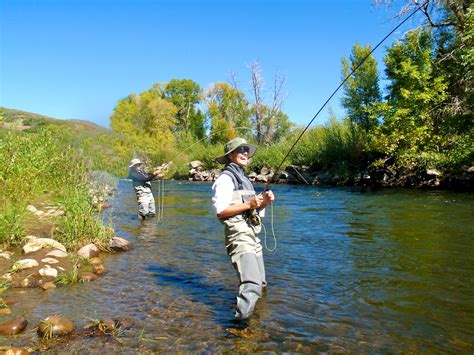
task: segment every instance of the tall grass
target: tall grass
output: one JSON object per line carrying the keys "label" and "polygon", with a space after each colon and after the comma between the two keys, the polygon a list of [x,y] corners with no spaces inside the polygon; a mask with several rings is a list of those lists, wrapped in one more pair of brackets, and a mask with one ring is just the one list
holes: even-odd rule
{"label": "tall grass", "polygon": [[47,196],[46,202],[59,205],[65,210],[65,215],[52,222],[56,225],[55,232],[56,239],[70,247],[75,247],[82,243],[89,241],[103,243],[111,236],[111,231],[100,223],[94,213],[87,187],[86,170],[84,159],[61,139],[47,130],[41,130],[37,133],[26,134],[9,132],[0,136],[0,189],[2,193],[0,197],[0,243],[8,245],[14,245],[21,242],[26,232],[23,227],[26,206],[39,199],[43,196]]}

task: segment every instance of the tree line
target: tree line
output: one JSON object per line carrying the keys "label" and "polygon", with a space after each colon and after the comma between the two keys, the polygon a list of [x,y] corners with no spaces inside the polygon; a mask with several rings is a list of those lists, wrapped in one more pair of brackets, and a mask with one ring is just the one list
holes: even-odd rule
{"label": "tree line", "polygon": [[[473,114],[472,73],[474,62],[474,6],[467,0],[428,1],[421,8],[422,25],[405,33],[402,39],[394,42],[385,52],[383,76],[368,45],[354,44],[350,57],[342,59],[340,75],[344,78],[365,59],[365,61],[343,86],[342,104],[347,114],[342,118],[331,117],[326,125],[314,127],[308,134],[313,140],[306,139],[289,159],[288,164],[297,162],[317,169],[340,166],[342,160],[348,167],[371,168],[387,166],[403,173],[409,170],[432,168],[455,173],[465,165],[473,165]],[[275,166],[282,155],[278,152],[288,146],[302,128],[292,123],[282,109],[285,91],[285,78],[276,73],[270,94],[265,91],[260,63],[254,62],[250,68],[251,95],[246,96],[233,76],[228,82],[218,82],[205,91],[192,79],[173,79],[165,83],[159,83],[139,94],[131,94],[118,102],[111,117],[111,129],[128,138],[138,153],[155,160],[166,160],[200,141],[199,148],[190,153],[188,158],[199,158],[213,165],[211,155],[219,154],[223,143],[236,136],[242,136],[262,147],[262,156],[256,160],[257,165]],[[402,12],[410,11],[410,6],[421,6],[416,0],[408,1]],[[322,160],[321,150],[328,152]],[[377,5],[384,5],[385,1],[378,0]],[[381,79],[387,84],[382,88]]]}

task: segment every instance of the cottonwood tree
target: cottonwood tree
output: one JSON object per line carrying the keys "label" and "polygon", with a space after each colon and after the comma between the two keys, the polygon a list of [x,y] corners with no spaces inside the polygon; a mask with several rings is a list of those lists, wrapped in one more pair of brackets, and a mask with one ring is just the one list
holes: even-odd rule
{"label": "cottonwood tree", "polygon": [[269,143],[281,138],[289,131],[292,125],[289,121],[287,115],[283,113],[282,108],[284,97],[284,86],[286,78],[282,76],[277,72],[274,78],[270,104],[265,103],[264,83],[261,71],[261,66],[259,62],[255,61],[250,65],[251,75],[251,88],[253,99],[253,103],[251,108],[253,115],[255,127],[255,133],[258,144]]}
{"label": "cottonwood tree", "polygon": [[[366,133],[373,129],[377,124],[377,118],[370,112],[373,105],[381,101],[381,95],[379,85],[379,77],[377,69],[377,63],[371,52],[371,46],[362,46],[355,44],[349,59],[342,58],[342,75],[344,80],[353,70],[359,67],[345,83],[343,87],[344,93],[341,101],[343,106],[348,114],[352,125],[361,127]],[[363,64],[360,63],[367,58]]]}
{"label": "cottonwood tree", "polygon": [[183,131],[187,134],[191,134],[194,138],[201,139],[205,136],[205,115],[198,109],[195,107],[201,102],[201,88],[197,83],[189,79],[173,79],[164,85],[163,92],[163,97],[174,104],[177,110],[176,113],[176,120],[177,124],[175,128],[177,132]]}
{"label": "cottonwood tree", "polygon": [[243,92],[225,82],[220,82],[215,84],[205,93],[205,97],[207,104],[207,111],[210,121],[210,139],[212,143],[220,142],[224,142],[237,136],[248,137],[251,128],[249,103]]}

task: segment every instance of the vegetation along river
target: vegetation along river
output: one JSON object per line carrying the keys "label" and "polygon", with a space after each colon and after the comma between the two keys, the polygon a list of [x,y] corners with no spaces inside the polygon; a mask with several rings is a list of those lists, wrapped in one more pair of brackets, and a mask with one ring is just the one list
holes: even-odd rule
{"label": "vegetation along river", "polygon": [[[129,180],[120,180],[117,193],[104,217],[112,219],[117,235],[132,241],[133,249],[129,252],[111,255],[105,259],[106,274],[93,282],[48,291],[15,289],[7,291],[7,296],[18,298],[18,305],[30,320],[29,331],[12,339],[0,338],[1,345],[31,346],[39,341],[32,327],[51,314],[59,314],[73,320],[78,329],[92,319],[127,318],[133,322],[133,327],[112,336],[74,336],[48,342],[49,350],[117,352],[193,351],[358,352],[474,352],[474,237],[472,220],[474,209],[472,194],[441,191],[385,190],[362,192],[349,189],[280,185],[272,186],[277,198],[273,212],[277,248],[274,252],[265,251],[268,291],[258,303],[256,313],[247,330],[239,336],[231,332],[237,279],[225,253],[222,227],[213,215],[210,205],[210,183],[165,182],[164,218],[138,222],[136,202]],[[268,248],[274,247],[269,210],[265,219]]]}

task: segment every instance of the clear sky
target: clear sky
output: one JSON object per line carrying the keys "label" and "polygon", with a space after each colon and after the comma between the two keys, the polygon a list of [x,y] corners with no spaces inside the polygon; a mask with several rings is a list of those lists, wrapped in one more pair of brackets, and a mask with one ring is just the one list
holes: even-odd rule
{"label": "clear sky", "polygon": [[[192,79],[204,89],[219,81],[228,81],[231,73],[235,73],[240,88],[250,98],[250,64],[256,60],[260,61],[266,89],[270,92],[276,70],[286,77],[286,95],[283,110],[294,123],[306,125],[341,81],[341,58],[349,56],[355,43],[376,45],[400,20],[391,19],[398,8],[374,8],[369,0],[115,0],[0,0],[0,106],[32,112],[62,119],[84,119],[108,127],[110,115],[119,100],[132,93],[140,93],[158,82],[166,82],[172,79]],[[382,73],[385,47],[403,35],[402,30],[394,34],[374,53]],[[329,104],[338,114],[342,114],[338,95]],[[322,123],[328,115],[325,109],[316,122]],[[416,27],[416,23],[410,22],[408,27]]]}

